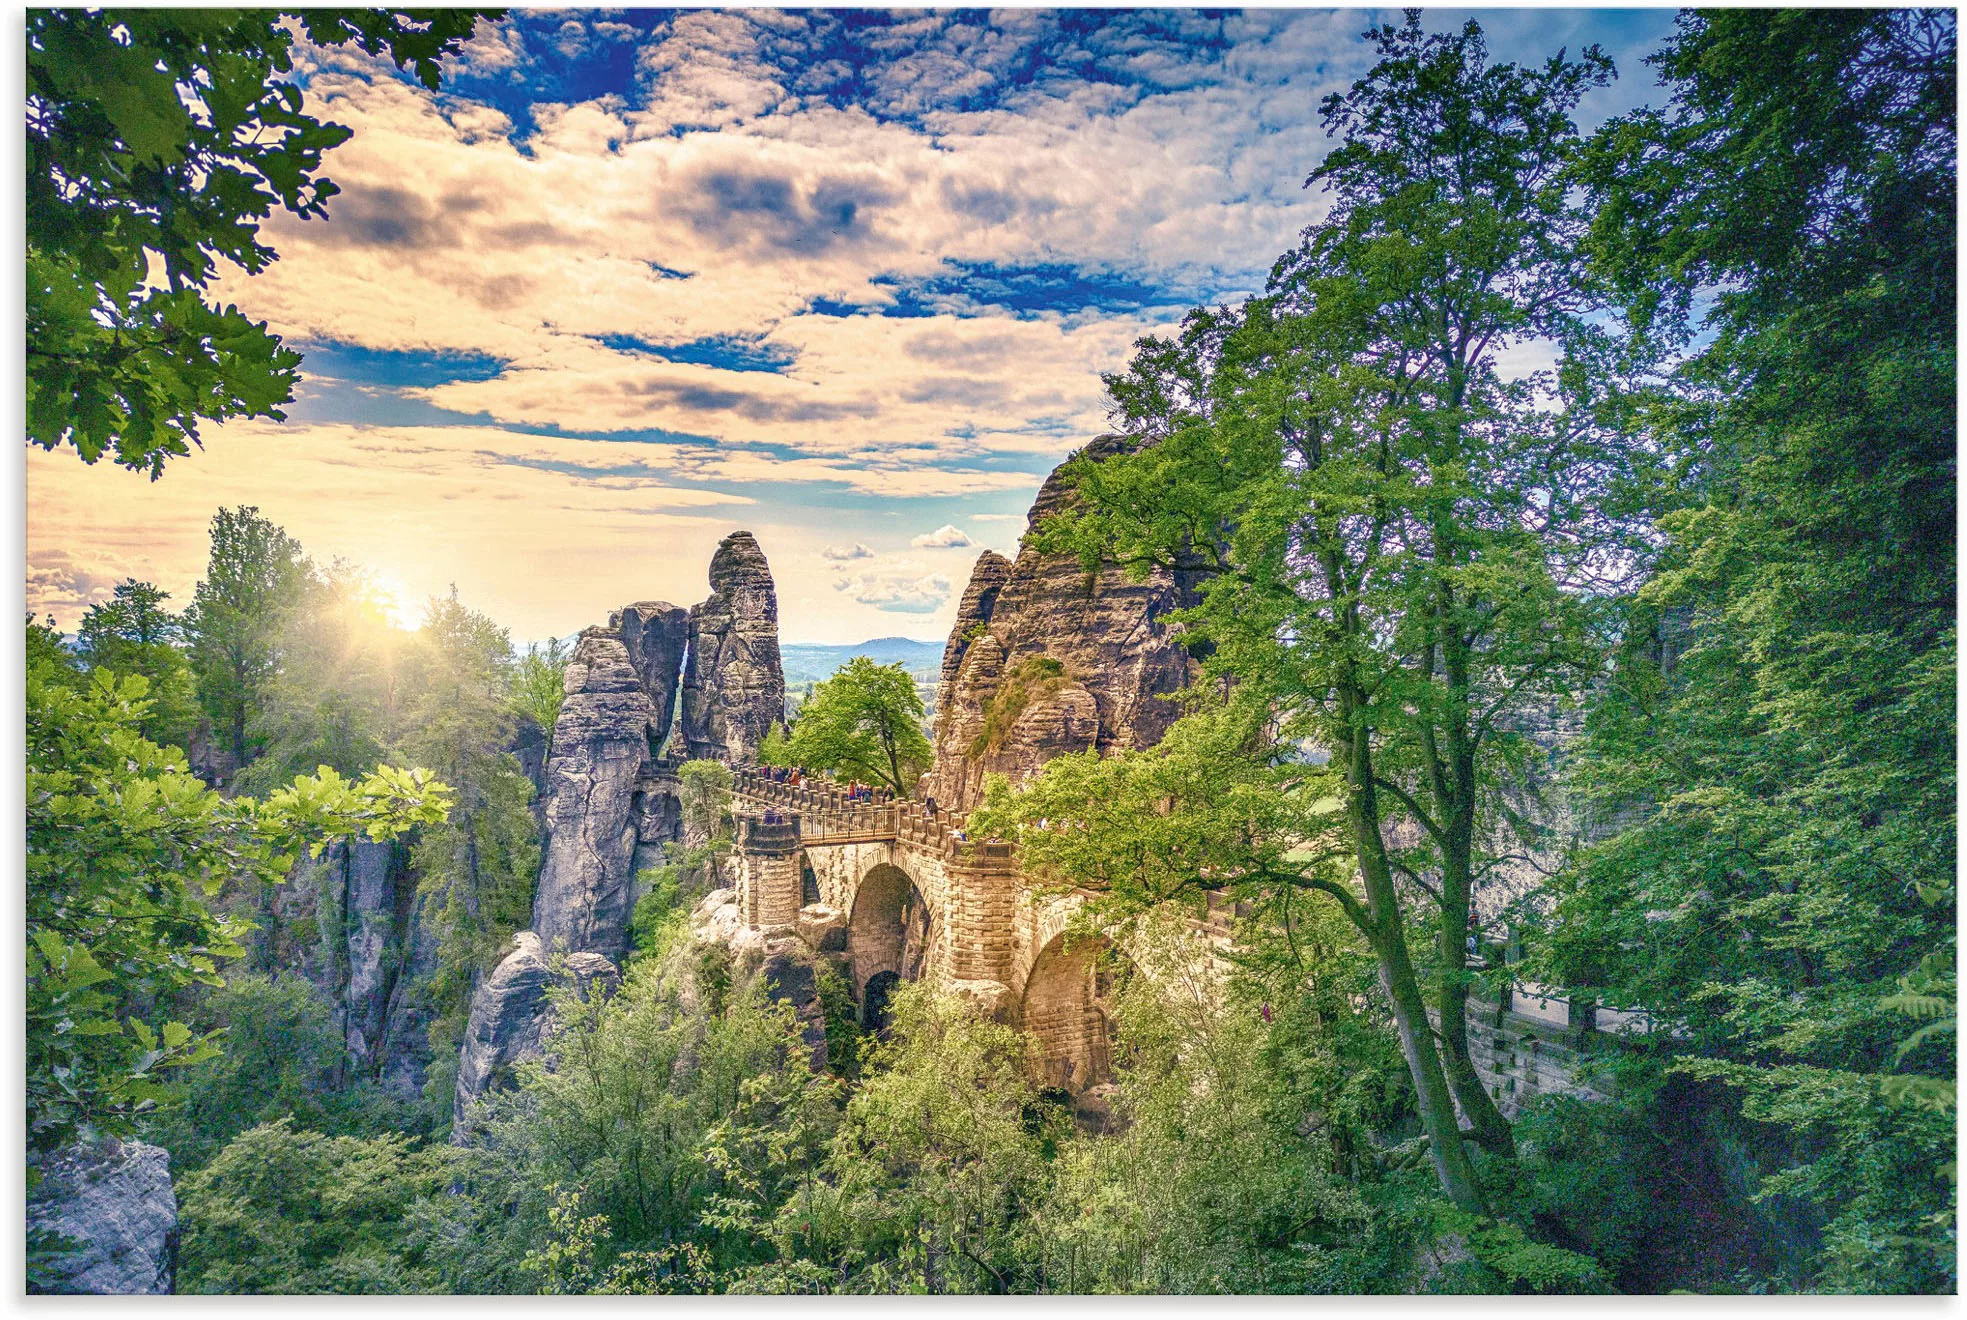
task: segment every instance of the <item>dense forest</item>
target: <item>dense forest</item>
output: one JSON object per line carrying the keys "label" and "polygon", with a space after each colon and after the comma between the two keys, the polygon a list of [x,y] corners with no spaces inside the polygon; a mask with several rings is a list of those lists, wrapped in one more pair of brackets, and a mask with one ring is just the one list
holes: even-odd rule
{"label": "dense forest", "polygon": [[[191,599],[126,581],[67,634],[30,616],[26,631],[27,1138],[31,1167],[79,1144],[138,1140],[168,1150],[179,1209],[179,1292],[1950,1292],[1955,1289],[1955,20],[1944,10],[1689,11],[1652,61],[1660,102],[1581,133],[1573,115],[1615,72],[1595,47],[1526,67],[1489,60],[1479,25],[1431,35],[1415,17],[1371,31],[1373,71],[1320,108],[1333,148],[1306,181],[1331,204],[1245,304],[1198,309],[1105,381],[1120,453],[1067,465],[1075,502],[1032,528],[1032,543],[1101,566],[1194,575],[1199,602],[1181,617],[1200,671],[1168,736],[1144,751],[1060,756],[1021,784],[995,777],[968,831],[1016,843],[1025,870],[1136,933],[1111,985],[1112,1086],[1096,1116],[1040,1085],[1024,1033],[923,982],[899,989],[886,1024],[861,1028],[846,985],[823,979],[824,1057],[802,1049],[792,1011],[691,932],[692,905],[723,880],[734,827],[729,773],[692,763],[682,847],[646,874],[618,990],[554,990],[553,1032],[453,1141],[457,1056],[473,993],[529,918],[541,859],[541,766],[564,689],[561,645],[525,647],[453,592],[399,628],[362,565],[320,562],[252,506],[221,510]],[[333,134],[271,90],[292,34],[255,19],[134,18],[170,80],[210,62],[236,124],[188,125],[171,167],[120,171],[138,124],[173,132],[133,88],[109,96],[86,57],[133,49],[100,19],[43,10],[29,19],[28,442],[151,471],[164,501],[204,419],[278,414],[299,360],[239,313],[200,302],[216,254],[257,269],[256,218],[320,206]],[[910,792],[932,754],[907,668],[857,658],[816,688],[764,757]],[[1470,1061],[1471,1003],[1548,985],[1644,1024],[1595,1056],[1590,1094],[1546,1094],[1505,1115]],[[418,1037],[356,1051],[347,1006],[351,858],[361,843],[394,850],[429,953],[403,995]],[[308,35],[385,52],[435,86],[438,54],[470,27],[318,10]],[[1242,913],[1222,977],[1195,978],[1190,922],[1215,891]],[[282,127],[248,173],[207,168],[253,119]],[[30,1234],[29,1286],[45,1286],[73,1244]],[[1499,356],[1526,343],[1548,349],[1548,369],[1507,376]],[[144,250],[180,264],[166,283],[141,281]]]}

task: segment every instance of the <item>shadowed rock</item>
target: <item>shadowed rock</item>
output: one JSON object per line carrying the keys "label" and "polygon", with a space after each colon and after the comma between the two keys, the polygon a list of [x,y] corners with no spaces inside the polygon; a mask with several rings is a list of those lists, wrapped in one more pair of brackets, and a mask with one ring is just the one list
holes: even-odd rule
{"label": "shadowed rock", "polygon": [[1000,594],[1012,571],[1011,562],[993,551],[985,551],[977,558],[968,584],[959,604],[958,613],[946,646],[941,668],[939,691],[947,698],[959,673],[962,660],[979,629],[988,624]]}
{"label": "shadowed rock", "polygon": [[657,716],[620,637],[608,629],[590,628],[582,632],[565,672],[565,698],[556,723],[547,773],[548,789],[541,875],[535,898],[533,926],[546,950],[591,951],[618,962],[626,945],[639,814],[638,783],[652,759],[649,732]]}
{"label": "shadowed rock", "polygon": [[43,1178],[26,1205],[28,1232],[54,1234],[76,1244],[31,1285],[33,1291],[91,1294],[169,1294],[178,1228],[177,1204],[170,1175],[168,1151],[154,1145],[111,1140],[99,1145],[73,1148],[39,1163]]}
{"label": "shadowed rock", "polygon": [[631,604],[611,618],[611,626],[617,627],[631,663],[640,678],[654,713],[654,746],[660,751],[675,717],[689,635],[689,612],[666,601]]}
{"label": "shadowed rock", "polygon": [[778,610],[775,588],[765,556],[750,532],[738,531],[722,540],[708,570],[713,594],[689,612],[689,652],[685,663],[682,696],[682,729],[689,757],[742,761],[752,759],[773,724],[783,721],[785,692],[778,634]]}
{"label": "shadowed rock", "polygon": [[471,1105],[509,1080],[514,1063],[538,1055],[550,1027],[551,1007],[547,993],[556,985],[574,985],[584,999],[592,993],[611,994],[620,979],[615,964],[595,953],[568,954],[555,969],[543,951],[540,936],[524,930],[513,937],[514,948],[475,992],[461,1052],[454,1101],[453,1142],[462,1142],[471,1135]]}

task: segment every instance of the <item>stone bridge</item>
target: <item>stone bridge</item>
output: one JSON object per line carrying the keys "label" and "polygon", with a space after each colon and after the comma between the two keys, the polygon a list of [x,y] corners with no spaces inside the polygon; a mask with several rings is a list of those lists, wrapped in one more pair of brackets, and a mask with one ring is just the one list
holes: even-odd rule
{"label": "stone bridge", "polygon": [[[1107,951],[1128,954],[1126,938],[1088,933],[1072,919],[1088,894],[1042,895],[1021,876],[1011,844],[963,839],[960,820],[875,789],[871,800],[856,800],[831,782],[797,786],[777,781],[761,768],[733,768],[734,811],[737,819],[738,900],[745,922],[767,935],[799,934],[817,951],[839,956],[868,1026],[880,1024],[894,983],[924,979],[1024,1028],[1033,1038],[1040,1081],[1075,1096],[1109,1078]],[[1613,1012],[1531,988],[1498,1002],[1472,1001],[1469,1038],[1479,1075],[1507,1115],[1538,1093],[1560,1091],[1596,1098],[1603,1092],[1578,1075],[1591,1056],[1613,1048],[1616,1037],[1651,1028],[1642,1015]],[[1246,908],[1211,894],[1209,916],[1190,925],[1217,949],[1229,945],[1232,919]]]}
{"label": "stone bridge", "polygon": [[[838,785],[782,783],[757,766],[733,767],[733,808],[737,826],[737,901],[744,921],[767,936],[799,934],[816,950],[839,957],[867,1025],[884,1022],[888,998],[896,983],[921,979],[970,1000],[987,1013],[1022,1026],[1034,1038],[1039,1081],[1075,1096],[1108,1078],[1107,979],[1112,938],[1086,932],[1072,921],[1086,894],[1041,895],[1022,876],[1011,845],[963,838],[960,820],[875,789],[870,800],[855,800]],[[1231,904],[1214,899],[1210,920],[1198,923],[1210,939],[1226,944]]]}

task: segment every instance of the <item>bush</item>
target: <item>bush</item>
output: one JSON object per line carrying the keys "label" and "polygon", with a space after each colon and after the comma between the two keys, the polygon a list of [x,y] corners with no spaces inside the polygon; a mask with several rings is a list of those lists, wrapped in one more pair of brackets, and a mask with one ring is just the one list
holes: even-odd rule
{"label": "bush", "polygon": [[193,1293],[413,1293],[439,1290],[440,1276],[425,1259],[420,1238],[404,1231],[417,1202],[442,1195],[467,1157],[444,1145],[423,1146],[408,1136],[334,1137],[298,1129],[284,1119],[250,1129],[231,1141],[208,1166],[182,1180],[179,1189],[181,1234],[178,1288]]}

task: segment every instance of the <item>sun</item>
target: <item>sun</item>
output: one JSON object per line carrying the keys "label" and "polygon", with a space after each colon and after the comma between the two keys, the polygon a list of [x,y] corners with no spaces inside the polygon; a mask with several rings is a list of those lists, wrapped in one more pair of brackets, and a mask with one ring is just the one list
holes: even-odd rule
{"label": "sun", "polygon": [[395,575],[385,572],[375,572],[370,575],[370,587],[375,600],[391,624],[404,631],[415,632],[421,627],[423,612],[419,597],[405,586]]}

